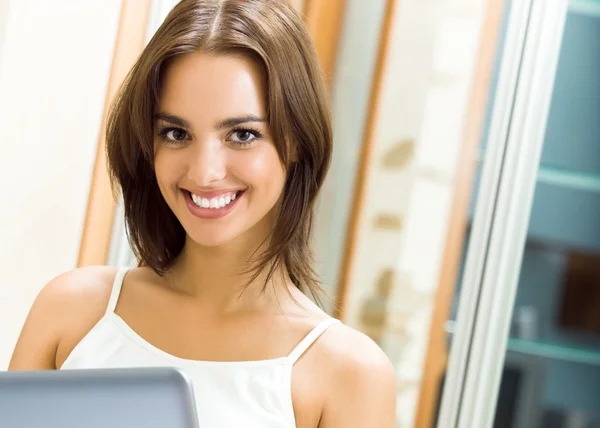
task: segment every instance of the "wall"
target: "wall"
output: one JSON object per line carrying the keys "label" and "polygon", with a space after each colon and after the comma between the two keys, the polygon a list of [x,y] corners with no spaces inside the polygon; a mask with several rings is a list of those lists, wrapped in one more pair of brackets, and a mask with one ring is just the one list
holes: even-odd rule
{"label": "wall", "polygon": [[121,4],[121,0],[12,0],[6,20],[5,40],[0,52],[0,191],[2,198],[0,213],[0,254],[2,278],[0,285],[0,369],[5,369],[28,310],[39,290],[49,280],[61,272],[75,267],[95,154]]}
{"label": "wall", "polygon": [[4,43],[6,26],[9,14],[9,7],[10,3],[9,0],[0,0],[0,55],[1,55],[3,43]]}

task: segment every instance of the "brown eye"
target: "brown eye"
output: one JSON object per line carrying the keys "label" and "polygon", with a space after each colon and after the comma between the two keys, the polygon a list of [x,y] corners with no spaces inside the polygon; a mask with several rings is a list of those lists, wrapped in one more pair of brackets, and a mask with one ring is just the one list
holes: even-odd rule
{"label": "brown eye", "polygon": [[235,131],[232,135],[232,141],[239,143],[247,143],[252,141],[256,137],[253,132],[252,132],[248,130],[238,130],[240,131]]}
{"label": "brown eye", "polygon": [[239,141],[245,141],[249,140],[252,136],[252,134],[248,131],[240,131],[237,133]]}
{"label": "brown eye", "polygon": [[237,129],[232,132],[229,137],[229,140],[233,143],[239,146],[249,146],[254,143],[262,137],[261,132],[250,129]]}
{"label": "brown eye", "polygon": [[184,131],[180,129],[175,128],[170,130],[169,130],[164,134],[167,139],[173,141],[180,141],[186,138],[187,133]]}
{"label": "brown eye", "polygon": [[181,146],[185,141],[189,139],[187,132],[179,128],[168,127],[161,129],[158,135],[163,142],[168,145],[172,145]]}

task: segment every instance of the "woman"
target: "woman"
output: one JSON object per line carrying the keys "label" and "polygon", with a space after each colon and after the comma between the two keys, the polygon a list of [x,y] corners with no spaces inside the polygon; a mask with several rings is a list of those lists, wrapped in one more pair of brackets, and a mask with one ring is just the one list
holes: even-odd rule
{"label": "woman", "polygon": [[136,366],[178,366],[193,380],[201,427],[383,428],[394,426],[395,385],[393,368],[381,350],[369,339],[328,316],[305,295],[318,295],[319,287],[311,266],[309,246],[314,202],[325,176],[331,154],[331,129],[325,89],[313,48],[300,18],[284,0],[184,0],[174,8],[135,64],[110,111],[107,135],[108,162],[115,187],[122,192],[130,242],[140,262],[138,268],[84,267],[57,277],[44,288],[33,305],[14,352],[9,369],[64,369]]}

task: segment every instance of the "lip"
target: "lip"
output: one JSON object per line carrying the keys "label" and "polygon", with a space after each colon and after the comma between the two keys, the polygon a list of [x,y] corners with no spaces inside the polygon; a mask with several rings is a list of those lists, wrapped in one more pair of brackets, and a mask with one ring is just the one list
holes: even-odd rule
{"label": "lip", "polygon": [[[231,202],[226,206],[221,208],[206,208],[198,207],[192,200],[190,191],[182,189],[188,210],[196,217],[204,219],[218,219],[223,217],[230,213],[235,207],[246,191],[237,191],[236,199]],[[219,190],[221,191],[207,192],[203,192],[199,194],[194,192],[194,194],[207,198],[210,196],[203,196],[205,195],[212,195],[209,197],[215,197],[221,194],[235,192],[232,190],[225,190],[227,191]]]}

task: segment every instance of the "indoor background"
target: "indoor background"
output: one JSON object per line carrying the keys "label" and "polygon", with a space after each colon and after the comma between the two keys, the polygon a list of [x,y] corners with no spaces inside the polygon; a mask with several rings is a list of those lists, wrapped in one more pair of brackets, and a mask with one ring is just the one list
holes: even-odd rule
{"label": "indoor background", "polygon": [[[314,245],[323,286],[337,306],[326,304],[331,314],[369,335],[383,348],[397,368],[397,428],[437,427],[600,428],[600,0],[289,0],[304,17],[329,83],[334,119],[334,158],[318,205]],[[127,265],[135,263],[128,248],[119,205],[112,199],[103,157],[103,128],[107,106],[133,61],[177,0],[0,0],[0,370],[5,370],[25,317],[38,291],[53,277],[74,267],[93,264]]]}

